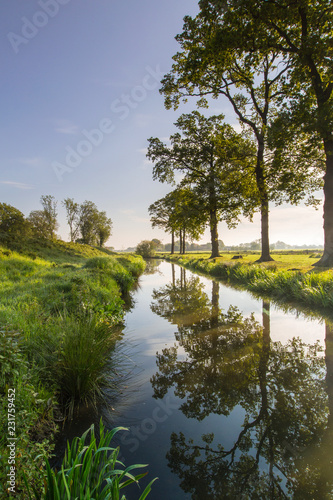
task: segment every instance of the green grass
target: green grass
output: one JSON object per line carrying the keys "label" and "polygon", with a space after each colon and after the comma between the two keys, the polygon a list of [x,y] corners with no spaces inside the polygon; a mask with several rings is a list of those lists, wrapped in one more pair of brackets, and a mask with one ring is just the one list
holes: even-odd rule
{"label": "green grass", "polygon": [[[270,262],[261,264],[261,267],[275,267],[282,270],[297,269],[301,271],[309,271],[313,269],[313,265],[320,259],[322,253],[317,250],[302,250],[288,251],[282,250],[280,251],[272,251],[271,255],[274,260]],[[260,253],[255,251],[251,252],[221,252],[220,257],[212,260],[225,264],[232,265],[238,262],[245,264],[253,264],[260,258]],[[177,258],[196,259],[202,259],[206,260],[210,258],[210,252],[189,252],[182,256],[176,253],[173,257]],[[159,255],[167,258],[171,255],[162,252]],[[240,256],[240,259],[232,259],[236,256]]]}
{"label": "green grass", "polygon": [[103,389],[112,385],[113,381],[109,374],[113,348],[119,336],[119,326],[123,322],[125,300],[136,279],[144,271],[145,263],[141,257],[133,255],[122,255],[82,245],[57,241],[51,242],[23,241],[16,250],[0,247],[0,354],[1,368],[0,391],[1,395],[0,444],[0,497],[6,497],[5,489],[8,457],[6,408],[8,388],[14,388],[17,392],[17,434],[19,444],[17,450],[17,488],[22,496],[24,488],[22,470],[26,471],[27,483],[38,489],[45,474],[45,460],[52,451],[52,434],[55,430],[54,415],[59,413],[59,403],[62,411],[73,415],[74,408],[78,403],[95,404],[103,395]]}
{"label": "green grass", "polygon": [[220,258],[209,259],[209,254],[187,254],[182,256],[176,255],[163,255],[166,259],[198,272],[228,281],[233,284],[237,284],[250,291],[276,300],[280,302],[286,302],[309,308],[331,317],[333,309],[333,269],[312,268],[312,264],[318,260],[318,254],[294,253],[289,254],[284,253],[273,253],[274,262],[256,264],[257,255],[244,253],[242,259],[236,260],[230,259],[234,254],[222,254]]}

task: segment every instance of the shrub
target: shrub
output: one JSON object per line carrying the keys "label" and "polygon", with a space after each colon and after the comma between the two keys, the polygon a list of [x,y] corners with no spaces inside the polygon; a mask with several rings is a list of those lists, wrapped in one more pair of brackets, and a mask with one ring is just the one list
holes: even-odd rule
{"label": "shrub", "polygon": [[140,255],[144,258],[152,258],[155,254],[155,243],[152,241],[144,240],[139,243],[136,248],[136,254]]}

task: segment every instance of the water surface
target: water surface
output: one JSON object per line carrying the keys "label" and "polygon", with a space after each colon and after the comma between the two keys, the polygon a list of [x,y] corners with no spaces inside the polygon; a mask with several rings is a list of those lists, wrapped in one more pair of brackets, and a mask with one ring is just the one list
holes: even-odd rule
{"label": "water surface", "polygon": [[[318,499],[333,498],[333,429],[332,425],[333,405],[333,336],[331,327],[323,320],[311,318],[296,312],[285,312],[269,302],[163,261],[140,279],[140,284],[134,296],[135,305],[127,315],[123,341],[116,354],[119,358],[119,393],[111,405],[101,410],[108,427],[125,426],[130,430],[118,434],[117,440],[125,464],[147,463],[149,472],[142,485],[158,475],[158,480],[148,498],[152,500],[205,499],[254,499],[285,498]],[[136,487],[127,494],[129,499],[139,498],[139,491]],[[74,425],[85,425],[82,419]]]}

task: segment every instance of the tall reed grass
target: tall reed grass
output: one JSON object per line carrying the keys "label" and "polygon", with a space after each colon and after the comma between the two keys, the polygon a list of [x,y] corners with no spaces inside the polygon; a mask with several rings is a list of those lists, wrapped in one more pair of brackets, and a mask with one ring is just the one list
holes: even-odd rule
{"label": "tall reed grass", "polygon": [[[41,494],[34,488],[32,493],[27,482],[28,500],[70,500],[74,499],[83,500],[119,500],[123,490],[132,483],[138,483],[147,473],[133,475],[135,470],[147,465],[136,464],[125,468],[124,464],[118,460],[119,448],[110,447],[111,442],[116,432],[127,429],[120,427],[106,432],[101,419],[99,431],[99,439],[97,439],[93,425],[80,437],[75,437],[71,444],[67,443],[67,449],[60,471],[51,470],[48,460],[46,464],[47,475],[44,490]],[[138,500],[144,500],[150,492],[152,485],[156,478],[149,483],[141,494]]]}

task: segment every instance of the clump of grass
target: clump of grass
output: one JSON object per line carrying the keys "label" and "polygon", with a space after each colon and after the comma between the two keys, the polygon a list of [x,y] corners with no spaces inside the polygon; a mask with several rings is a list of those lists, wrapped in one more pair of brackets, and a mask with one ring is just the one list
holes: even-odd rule
{"label": "clump of grass", "polygon": [[110,378],[110,355],[119,336],[115,326],[101,319],[101,314],[88,312],[79,316],[70,315],[66,312],[61,314],[56,325],[50,325],[49,330],[45,329],[30,340],[28,350],[45,381],[54,387],[61,401],[67,409],[70,417],[72,417],[75,405],[82,402],[88,405],[96,406],[98,400],[103,399],[103,389],[113,384]]}
{"label": "clump of grass", "polygon": [[[119,500],[122,490],[131,484],[138,483],[147,473],[132,475],[135,470],[147,465],[137,464],[125,468],[124,464],[118,460],[119,448],[114,448],[110,446],[112,439],[116,432],[127,429],[120,426],[106,433],[101,419],[99,431],[99,443],[96,438],[93,424],[81,437],[75,437],[70,446],[67,442],[67,450],[60,471],[52,470],[47,460],[46,465],[47,474],[44,491],[41,495],[34,489],[34,498],[40,500],[69,500],[73,499],[88,500]],[[146,487],[138,499],[143,500],[150,494],[152,483],[158,478],[154,478]],[[30,489],[27,483],[29,499],[33,499]],[[125,495],[120,498],[125,499]]]}

